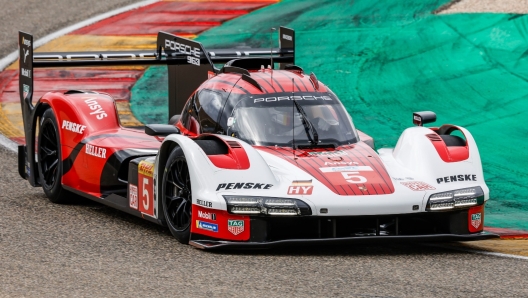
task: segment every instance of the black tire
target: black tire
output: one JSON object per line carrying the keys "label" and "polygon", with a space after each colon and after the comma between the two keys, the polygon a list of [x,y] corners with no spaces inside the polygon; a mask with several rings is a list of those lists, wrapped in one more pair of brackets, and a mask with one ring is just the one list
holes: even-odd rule
{"label": "black tire", "polygon": [[62,161],[60,140],[57,121],[52,108],[45,110],[41,117],[38,139],[38,166],[39,180],[45,194],[51,202],[61,204],[70,203],[73,197],[73,194],[63,189],[61,182],[62,172]]}
{"label": "black tire", "polygon": [[162,183],[162,203],[163,215],[167,225],[172,235],[181,243],[188,244],[190,236],[190,227],[192,223],[192,197],[191,182],[188,168],[186,160],[181,147],[176,147],[171,153],[165,166]]}

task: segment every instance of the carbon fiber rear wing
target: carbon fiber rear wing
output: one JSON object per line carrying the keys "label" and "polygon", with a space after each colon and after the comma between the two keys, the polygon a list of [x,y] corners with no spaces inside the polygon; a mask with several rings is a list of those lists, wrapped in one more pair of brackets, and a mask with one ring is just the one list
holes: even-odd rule
{"label": "carbon fiber rear wing", "polygon": [[151,51],[75,52],[63,52],[33,53],[33,36],[27,33],[19,32],[19,90],[22,109],[26,147],[31,152],[27,152],[25,169],[19,169],[22,176],[22,171],[26,173],[25,175],[32,185],[38,185],[33,172],[34,156],[34,138],[36,123],[36,111],[32,101],[33,93],[33,68],[102,66],[151,65],[167,65],[168,71],[169,93],[169,118],[173,115],[180,113],[187,99],[211,74],[215,74],[220,71],[214,65],[226,63],[234,59],[257,57],[273,57],[274,62],[280,63],[281,67],[287,64],[293,64],[295,55],[295,41],[294,30],[280,26],[279,33],[279,48],[210,49],[206,50],[200,42],[180,37],[164,32],[159,32],[157,36],[156,48]]}

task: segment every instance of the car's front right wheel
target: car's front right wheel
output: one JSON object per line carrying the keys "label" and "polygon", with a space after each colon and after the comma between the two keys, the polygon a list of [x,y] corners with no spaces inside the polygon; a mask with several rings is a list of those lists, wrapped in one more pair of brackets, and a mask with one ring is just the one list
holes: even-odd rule
{"label": "car's front right wheel", "polygon": [[164,218],[171,233],[180,243],[188,244],[190,236],[190,226],[192,222],[192,200],[191,181],[188,166],[181,147],[176,147],[171,153],[165,166],[162,182],[162,205]]}

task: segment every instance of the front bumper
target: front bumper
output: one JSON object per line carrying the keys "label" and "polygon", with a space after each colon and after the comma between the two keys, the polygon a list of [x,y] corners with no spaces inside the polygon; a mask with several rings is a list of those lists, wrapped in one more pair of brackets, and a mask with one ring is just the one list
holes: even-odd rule
{"label": "front bumper", "polygon": [[466,241],[483,240],[495,238],[499,238],[499,235],[483,231],[479,233],[458,235],[454,234],[417,235],[391,236],[361,236],[340,238],[306,239],[292,239],[264,242],[236,242],[216,240],[191,240],[189,244],[198,248],[207,250],[222,249],[249,249],[270,248],[284,246],[315,245],[334,245],[357,244],[393,243],[410,242],[436,242],[459,241]]}
{"label": "front bumper", "polygon": [[[230,240],[191,233],[190,244],[202,249],[227,248],[263,248],[287,245],[310,244],[310,245],[327,244],[334,245],[352,243],[366,243],[420,241],[465,241],[489,239],[499,237],[494,234],[483,232],[483,215],[478,222],[472,222],[472,214],[479,212],[483,214],[483,206],[472,207],[472,208],[435,212],[422,212],[409,214],[363,216],[336,216],[332,217],[314,216],[285,217],[261,216],[251,217],[249,225],[249,238],[245,241]],[[472,226],[478,223],[478,227]]]}

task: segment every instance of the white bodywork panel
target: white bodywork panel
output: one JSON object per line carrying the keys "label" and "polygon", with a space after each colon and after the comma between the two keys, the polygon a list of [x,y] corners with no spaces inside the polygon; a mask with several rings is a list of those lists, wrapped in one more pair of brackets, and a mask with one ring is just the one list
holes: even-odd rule
{"label": "white bodywork panel", "polygon": [[[484,181],[481,162],[476,144],[470,133],[463,128],[459,128],[465,135],[469,149],[469,159],[459,162],[443,162],[432,143],[425,135],[433,133],[430,129],[422,127],[413,127],[405,130],[400,137],[395,148],[384,148],[379,150],[379,155],[394,185],[394,193],[379,195],[338,195],[308,173],[283,159],[267,152],[261,151],[238,139],[221,135],[221,139],[236,141],[242,145],[248,156],[250,163],[249,169],[245,170],[224,169],[216,167],[198,145],[191,139],[182,135],[170,135],[163,142],[175,142],[183,149],[188,165],[192,182],[193,203],[202,207],[220,210],[228,210],[223,195],[243,195],[301,199],[309,205],[314,216],[336,216],[402,214],[425,212],[427,200],[431,194],[468,187],[481,186],[487,201],[489,197],[489,191]],[[293,181],[312,180],[313,192],[309,195],[288,195],[288,190]],[[221,189],[217,191],[218,185],[230,183],[252,183],[271,184],[270,189]],[[457,181],[446,183],[438,182],[437,179],[455,175],[476,175],[476,181]],[[403,184],[408,182],[423,182],[436,189],[422,190],[413,190]],[[328,209],[327,213],[319,213],[322,208]],[[209,207],[201,202],[211,202]],[[160,166],[156,158],[156,169]],[[417,210],[412,210],[415,205],[419,206]]]}

